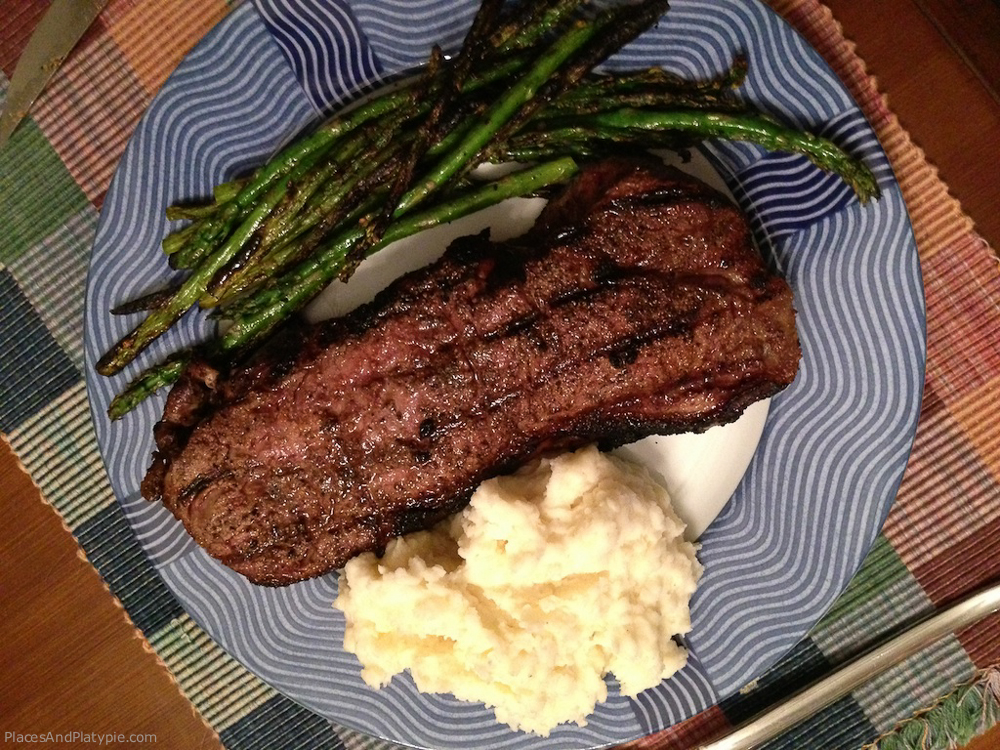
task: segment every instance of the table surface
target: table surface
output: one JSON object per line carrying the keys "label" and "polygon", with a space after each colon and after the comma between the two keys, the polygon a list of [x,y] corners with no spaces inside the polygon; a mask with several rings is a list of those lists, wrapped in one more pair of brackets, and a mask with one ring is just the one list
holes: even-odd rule
{"label": "table surface", "polygon": [[[5,533],[0,536],[0,564],[4,617],[0,618],[0,670],[7,690],[0,700],[0,732],[80,732],[153,735],[157,747],[220,748],[218,738],[207,728],[139,637],[94,570],[86,562],[54,511],[46,506],[7,445],[0,442],[0,491],[8,514]],[[1000,36],[1000,2],[990,0],[826,0],[889,100],[889,105],[976,223],[979,232],[996,248],[1000,248],[1000,186],[996,146],[1000,141],[1000,57],[994,52]],[[1000,747],[1000,728],[976,740],[970,748]]]}

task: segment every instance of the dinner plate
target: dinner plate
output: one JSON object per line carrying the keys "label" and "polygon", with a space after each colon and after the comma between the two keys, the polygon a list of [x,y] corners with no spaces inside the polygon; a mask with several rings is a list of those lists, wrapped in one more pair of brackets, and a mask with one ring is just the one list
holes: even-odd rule
{"label": "dinner plate", "polygon": [[[106,196],[91,260],[86,306],[87,384],[98,440],[114,490],[137,539],[160,577],[186,611],[229,653],[275,688],[331,721],[407,745],[440,748],[593,747],[626,741],[674,724],[736,692],[783,656],[827,610],[855,572],[883,523],[903,473],[917,421],[924,369],[924,304],[917,251],[902,197],[877,138],[846,90],[813,49],[765,5],[754,0],[675,0],[664,20],[604,65],[609,70],[659,65],[692,78],[718,74],[742,51],[751,67],[742,95],[783,121],[828,136],[867,162],[878,178],[883,197],[863,207],[838,179],[817,170],[805,159],[734,142],[707,142],[696,152],[750,217],[756,243],[793,288],[803,357],[796,381],[737,430],[677,462],[687,484],[675,488],[682,499],[722,473],[727,478],[708,496],[722,499],[695,523],[708,526],[700,539],[705,574],[692,603],[689,663],[679,674],[634,698],[622,697],[609,677],[610,696],[583,725],[565,724],[544,739],[499,725],[488,708],[444,695],[421,695],[405,674],[378,692],[361,682],[357,660],[342,649],[343,619],[331,606],[337,587],[336,573],[279,589],[255,587],[205,555],[163,507],[145,502],[137,491],[152,449],[151,429],[162,409],[163,396],[149,400],[118,423],[104,416],[111,398],[141,368],[179,347],[212,334],[212,322],[189,314],[123,375],[110,379],[94,375],[94,362],[136,321],[109,315],[110,308],[171,278],[158,243],[171,228],[163,209],[172,202],[208,195],[212,186],[245,172],[337,106],[413,69],[425,60],[432,42],[454,50],[476,10],[467,0],[264,0],[238,7],[196,46],[162,88],[135,130]],[[375,269],[364,283],[376,286],[399,268]],[[632,455],[656,464],[643,447]],[[493,223],[510,224],[509,212]]]}

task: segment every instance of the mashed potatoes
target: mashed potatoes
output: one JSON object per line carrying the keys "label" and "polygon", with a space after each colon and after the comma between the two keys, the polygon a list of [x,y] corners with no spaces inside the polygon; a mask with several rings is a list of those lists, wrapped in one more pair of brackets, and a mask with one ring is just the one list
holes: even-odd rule
{"label": "mashed potatoes", "polygon": [[701,573],[694,546],[682,539],[684,525],[672,511],[667,493],[640,468],[590,448],[538,463],[517,474],[484,482],[465,511],[432,530],[392,541],[382,559],[367,553],[346,564],[336,604],[346,615],[345,647],[361,659],[363,680],[375,687],[385,685],[393,675],[408,669],[422,692],[445,692],[494,707],[498,721],[543,735],[563,721],[580,723],[607,694],[603,674],[613,672],[625,694],[634,695],[673,674],[686,663],[687,653],[671,637],[690,630],[688,603]]}

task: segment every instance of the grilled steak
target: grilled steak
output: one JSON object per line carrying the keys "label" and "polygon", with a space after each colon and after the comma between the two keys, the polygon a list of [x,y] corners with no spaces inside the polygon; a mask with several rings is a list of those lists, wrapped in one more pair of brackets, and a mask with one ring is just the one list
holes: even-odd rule
{"label": "grilled steak", "polygon": [[702,183],[655,161],[617,159],[593,165],[548,206],[527,236],[502,244],[477,235],[456,241],[439,262],[399,279],[370,303],[344,318],[290,332],[252,363],[225,377],[203,363],[191,367],[172,391],[156,434],[157,452],[142,487],[145,498],[163,501],[209,553],[258,584],[287,584],[335,569],[363,550],[381,550],[392,536],[431,524],[465,504],[478,483],[542,453],[596,442],[607,449],[648,435],[697,430],[736,419],[748,404],[779,391],[795,378],[799,357],[790,290],[782,279],[770,272],[751,245],[745,218],[725,198]]}

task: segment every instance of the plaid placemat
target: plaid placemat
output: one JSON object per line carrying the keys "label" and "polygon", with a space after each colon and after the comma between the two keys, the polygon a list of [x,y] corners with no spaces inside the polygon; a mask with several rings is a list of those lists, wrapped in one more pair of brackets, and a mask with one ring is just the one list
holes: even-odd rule
{"label": "plaid placemat", "polygon": [[[83,291],[90,250],[104,193],[136,122],[179,59],[229,10],[222,0],[162,0],[156,3],[113,0],[62,68],[0,158],[0,426],[45,497],[60,514],[141,633],[203,717],[228,748],[374,748],[388,745],[331,724],[273,691],[226,655],[178,606],[143,555],[108,486],[91,425],[83,376]],[[1000,430],[1000,405],[992,395],[1000,384],[1000,352],[992,340],[1000,325],[1000,278],[996,258],[892,114],[826,8],[814,0],[773,0],[770,4],[810,40],[854,93],[886,147],[911,212],[923,268],[928,314],[928,362],[922,415],[914,449],[897,501],[865,565],[833,609],[783,661],[736,696],[682,724],[634,746],[679,749],[714,735],[819,677],[887,635],[1000,573]],[[936,736],[941,746],[963,741],[997,720],[997,667],[1000,663],[1000,618],[995,617],[937,643],[768,745],[787,748],[928,747],[908,738]],[[7,0],[0,32],[0,92],[5,93],[15,62],[46,6],[33,0]]]}

